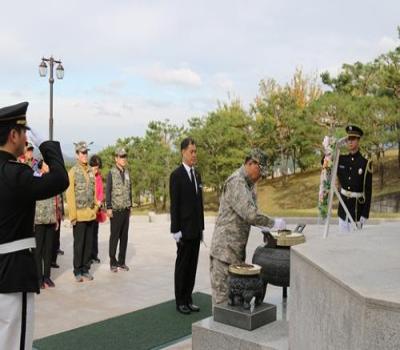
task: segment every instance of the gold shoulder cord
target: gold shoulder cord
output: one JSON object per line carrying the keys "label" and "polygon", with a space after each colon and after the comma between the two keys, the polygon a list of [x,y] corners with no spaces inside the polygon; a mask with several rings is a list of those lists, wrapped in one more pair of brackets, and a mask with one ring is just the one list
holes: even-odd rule
{"label": "gold shoulder cord", "polygon": [[368,160],[365,170],[364,174],[363,187],[363,196],[358,200],[360,204],[364,204],[366,199],[365,196],[366,180],[367,174],[369,171],[372,175],[372,161],[370,160]]}

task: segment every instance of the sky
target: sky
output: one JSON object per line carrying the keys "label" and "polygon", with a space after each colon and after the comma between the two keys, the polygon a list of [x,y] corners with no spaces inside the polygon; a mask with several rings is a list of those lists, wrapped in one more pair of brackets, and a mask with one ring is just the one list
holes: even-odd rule
{"label": "sky", "polygon": [[166,1],[156,0],[131,1],[120,0],[14,1],[1,4],[0,19],[0,107],[24,101],[29,101],[28,122],[44,137],[48,137],[49,99],[49,78],[41,78],[37,71],[42,58],[51,56],[62,61],[65,71],[64,79],[54,82],[54,138],[60,141],[66,154],[73,155],[73,143],[82,140],[93,141],[93,152],[115,143],[118,138],[132,136],[143,136],[149,121],[167,119],[181,126],[193,116],[204,116],[217,107],[218,101],[227,101],[231,98],[240,98],[245,108],[255,99],[260,79],[273,78],[283,84],[290,81],[296,67],[302,68],[306,74],[313,75],[326,71],[336,74],[343,63],[366,62],[400,45],[397,30],[399,24],[400,0],[301,1],[239,0]]}

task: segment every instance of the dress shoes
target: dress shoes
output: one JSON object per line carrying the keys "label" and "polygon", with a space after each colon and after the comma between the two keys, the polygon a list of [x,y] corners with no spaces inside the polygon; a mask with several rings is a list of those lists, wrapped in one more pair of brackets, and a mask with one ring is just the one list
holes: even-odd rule
{"label": "dress shoes", "polygon": [[190,308],[189,310],[188,306],[184,305],[178,305],[177,307],[177,311],[183,314],[187,315],[191,313]]}
{"label": "dress shoes", "polygon": [[187,306],[190,311],[195,312],[199,312],[200,310],[201,309],[197,306],[193,304],[188,304]]}
{"label": "dress shoes", "polygon": [[52,268],[60,268],[60,267],[56,262],[52,262],[51,265]]}

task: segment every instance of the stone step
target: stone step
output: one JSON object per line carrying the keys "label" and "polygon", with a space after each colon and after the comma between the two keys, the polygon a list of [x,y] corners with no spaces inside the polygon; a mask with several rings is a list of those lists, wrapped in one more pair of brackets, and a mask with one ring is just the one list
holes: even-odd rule
{"label": "stone step", "polygon": [[230,326],[214,321],[212,316],[192,325],[192,349],[195,350],[258,350],[288,350],[288,322],[281,320],[273,322],[258,328],[252,331],[245,330]]}

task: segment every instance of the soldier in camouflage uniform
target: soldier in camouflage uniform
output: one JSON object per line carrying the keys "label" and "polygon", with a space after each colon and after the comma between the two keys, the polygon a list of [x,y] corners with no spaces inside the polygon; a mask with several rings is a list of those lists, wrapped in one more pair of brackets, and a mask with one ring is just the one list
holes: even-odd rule
{"label": "soldier in camouflage uniform", "polygon": [[[107,214],[110,219],[110,229],[111,231],[109,245],[110,266],[111,272],[118,272],[118,268],[124,271],[129,271],[129,267],[125,264],[128,239],[129,222],[132,204],[131,182],[127,165],[127,151],[123,148],[118,148],[115,153],[115,165],[110,171],[107,177],[106,190],[106,196]],[[116,258],[116,252],[119,240],[119,248],[118,261]]]}
{"label": "soldier in camouflage uniform", "polygon": [[75,144],[75,148],[77,161],[76,165],[71,168],[68,174],[69,176],[70,185],[66,192],[66,196],[69,218],[73,226],[74,246],[74,258],[73,256],[74,275],[77,282],[82,282],[85,280],[93,280],[93,276],[89,273],[91,262],[92,237],[98,206],[95,196],[95,175],[88,163],[88,153],[89,149],[86,142],[82,141]]}
{"label": "soldier in camouflage uniform", "polygon": [[251,226],[265,226],[281,229],[285,228],[285,222],[281,219],[272,219],[258,211],[256,195],[254,187],[256,183],[261,177],[265,177],[267,173],[267,157],[260,149],[253,149],[246,158],[244,164],[229,177],[225,182],[220,200],[219,212],[216,222],[211,244],[210,255],[210,270],[213,305],[226,302],[228,298],[228,268],[230,264],[237,264],[245,262],[246,256],[246,247]]}
{"label": "soldier in camouflage uniform", "polygon": [[[36,202],[35,217],[34,221],[35,227],[34,229],[36,242],[35,255],[38,273],[39,283],[41,289],[49,287],[55,287],[54,282],[50,279],[51,264],[53,241],[58,224],[57,219],[57,204],[56,197],[52,197],[47,199],[41,200]],[[41,160],[38,163],[38,169],[35,176],[41,176],[49,172],[48,165]]]}

